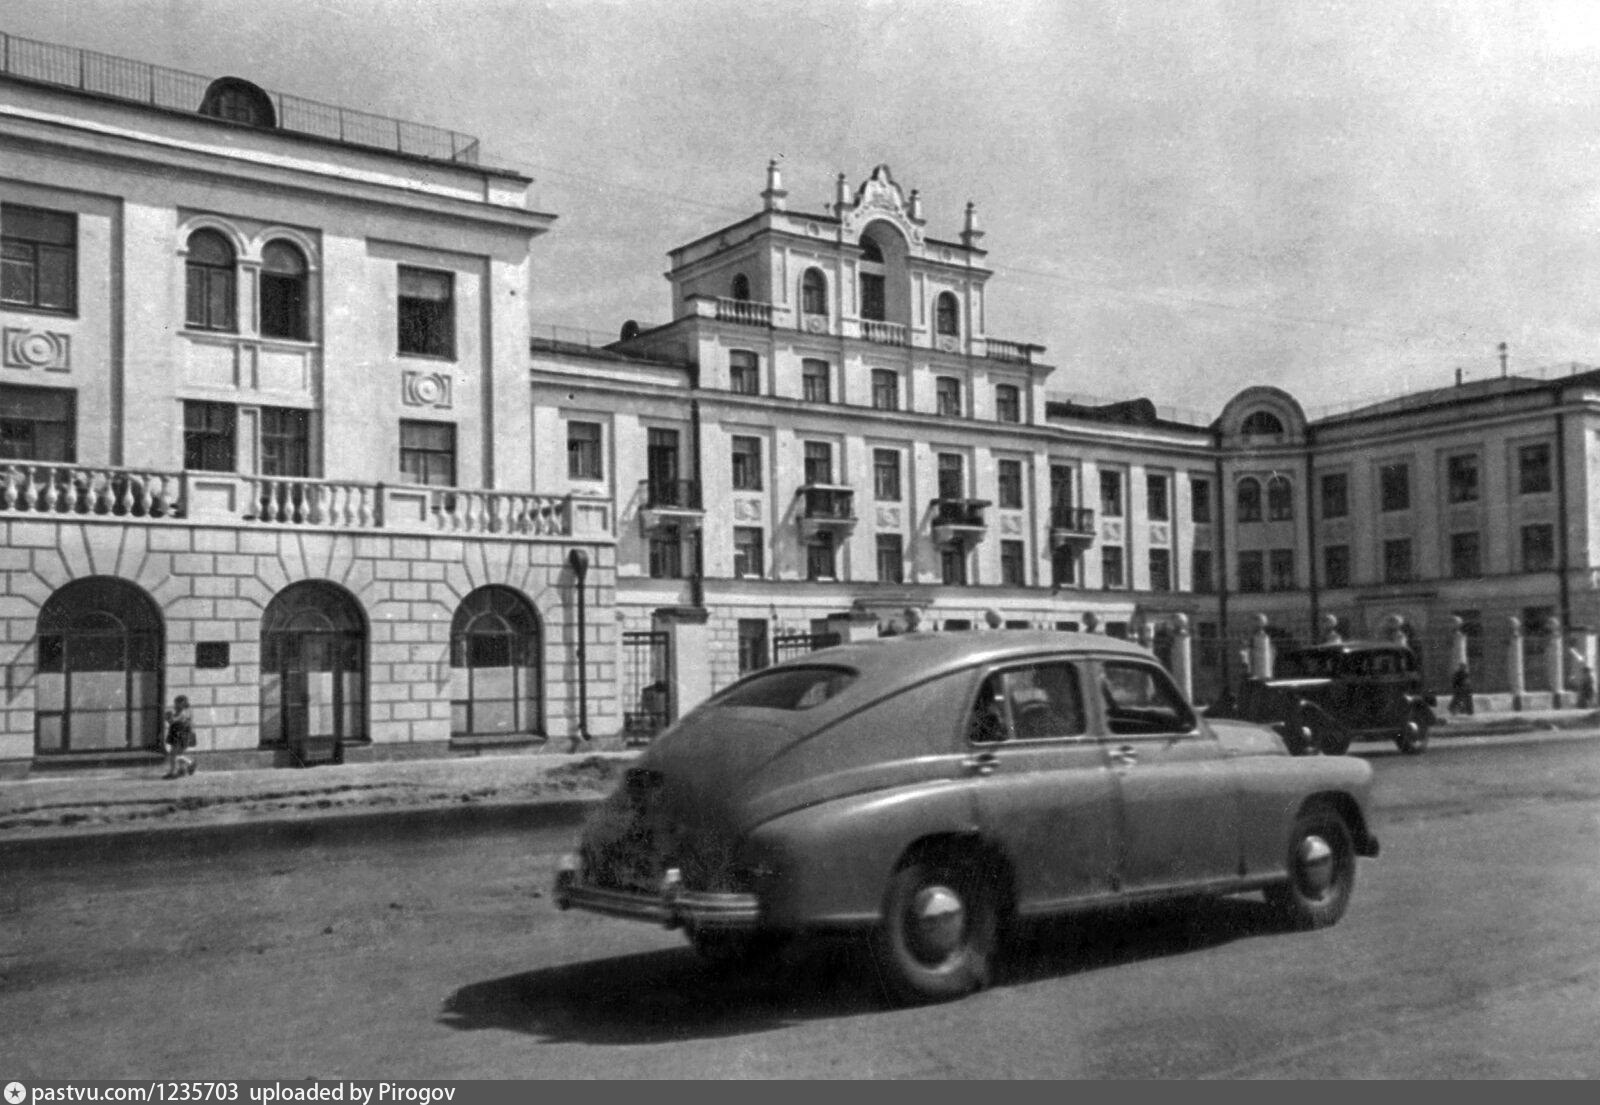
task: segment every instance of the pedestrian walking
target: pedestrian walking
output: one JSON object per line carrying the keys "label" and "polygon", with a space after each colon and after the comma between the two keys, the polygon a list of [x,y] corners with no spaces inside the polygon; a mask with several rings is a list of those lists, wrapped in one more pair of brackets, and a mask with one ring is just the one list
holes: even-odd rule
{"label": "pedestrian walking", "polygon": [[195,744],[191,708],[186,696],[180,695],[175,697],[173,707],[165,712],[166,729],[166,744],[168,769],[163,779],[171,779],[194,774],[196,765],[194,759],[184,753]]}
{"label": "pedestrian walking", "polygon": [[1457,666],[1451,678],[1452,694],[1448,708],[1450,713],[1456,715],[1472,715],[1474,711],[1473,688],[1469,668],[1463,663]]}
{"label": "pedestrian walking", "polygon": [[1581,667],[1578,688],[1578,706],[1585,709],[1593,707],[1595,701],[1596,683],[1594,674],[1591,668],[1586,664]]}

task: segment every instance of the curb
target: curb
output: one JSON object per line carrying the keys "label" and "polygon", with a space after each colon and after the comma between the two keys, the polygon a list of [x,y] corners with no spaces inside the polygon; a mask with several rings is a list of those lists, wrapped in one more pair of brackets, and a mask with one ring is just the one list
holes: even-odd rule
{"label": "curb", "polygon": [[445,831],[467,834],[577,827],[602,798],[597,797],[525,802],[489,802],[446,806],[311,814],[288,818],[247,820],[217,824],[177,824],[131,830],[113,828],[66,833],[50,833],[0,842],[0,870],[84,865],[158,859],[163,862],[249,852],[363,844],[434,837]]}

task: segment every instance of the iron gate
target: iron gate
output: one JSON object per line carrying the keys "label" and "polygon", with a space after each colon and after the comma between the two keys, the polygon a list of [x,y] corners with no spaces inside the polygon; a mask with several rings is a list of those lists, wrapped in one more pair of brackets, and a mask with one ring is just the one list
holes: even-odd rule
{"label": "iron gate", "polygon": [[646,743],[672,720],[671,689],[672,685],[669,634],[664,631],[633,631],[622,633],[622,652],[621,693],[624,706],[623,719],[624,737],[629,744]]}
{"label": "iron gate", "polygon": [[824,632],[822,633],[800,633],[778,634],[772,638],[772,651],[774,664],[820,649],[840,644],[842,639],[838,632]]}

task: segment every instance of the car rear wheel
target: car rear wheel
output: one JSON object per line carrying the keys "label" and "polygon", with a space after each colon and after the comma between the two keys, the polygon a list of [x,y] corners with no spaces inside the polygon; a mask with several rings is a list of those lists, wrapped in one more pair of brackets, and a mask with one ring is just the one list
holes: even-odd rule
{"label": "car rear wheel", "polygon": [[1289,843],[1286,880],[1267,889],[1267,899],[1287,927],[1297,930],[1310,930],[1334,925],[1346,910],[1354,886],[1355,855],[1351,834],[1343,819],[1331,810],[1320,808],[1304,812],[1296,819]]}
{"label": "car rear wheel", "polygon": [[1419,755],[1426,749],[1429,737],[1430,721],[1426,714],[1420,711],[1415,711],[1396,736],[1396,745],[1400,752],[1407,755]]}
{"label": "car rear wheel", "polygon": [[876,935],[874,951],[881,981],[892,999],[906,1003],[931,1002],[958,997],[986,985],[990,981],[999,925],[999,911],[995,893],[987,885],[978,864],[966,859],[926,858],[906,863],[895,872],[886,891],[883,918]]}

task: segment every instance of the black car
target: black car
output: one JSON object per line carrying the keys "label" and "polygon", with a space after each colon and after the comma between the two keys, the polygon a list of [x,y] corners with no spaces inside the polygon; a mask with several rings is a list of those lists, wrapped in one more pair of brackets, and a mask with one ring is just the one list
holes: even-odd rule
{"label": "black car", "polygon": [[1410,647],[1387,641],[1349,641],[1289,650],[1278,657],[1273,678],[1246,680],[1235,711],[1238,717],[1272,725],[1294,753],[1344,754],[1354,740],[1392,740],[1403,754],[1414,755],[1424,752],[1434,720],[1435,695],[1424,692],[1419,664]]}

